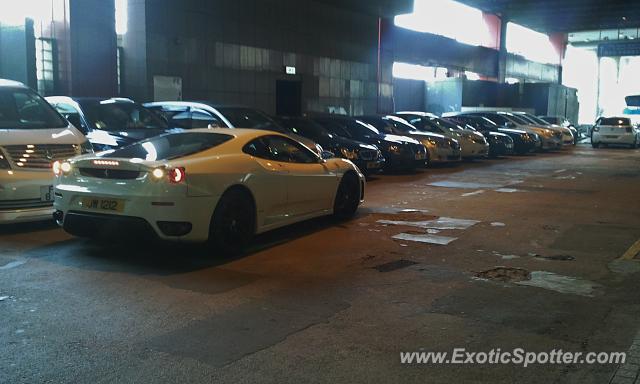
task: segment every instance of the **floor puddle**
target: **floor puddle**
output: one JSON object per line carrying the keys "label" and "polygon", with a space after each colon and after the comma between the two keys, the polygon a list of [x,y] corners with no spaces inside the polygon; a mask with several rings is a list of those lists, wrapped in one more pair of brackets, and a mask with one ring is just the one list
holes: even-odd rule
{"label": "floor puddle", "polygon": [[516,284],[541,288],[567,294],[572,294],[589,297],[594,297],[601,287],[600,285],[590,281],[568,276],[559,275],[551,272],[539,271],[531,272],[529,280],[516,282]]}
{"label": "floor puddle", "polygon": [[402,233],[392,237],[393,239],[400,240],[439,245],[447,245],[456,240],[457,238],[427,234]]}

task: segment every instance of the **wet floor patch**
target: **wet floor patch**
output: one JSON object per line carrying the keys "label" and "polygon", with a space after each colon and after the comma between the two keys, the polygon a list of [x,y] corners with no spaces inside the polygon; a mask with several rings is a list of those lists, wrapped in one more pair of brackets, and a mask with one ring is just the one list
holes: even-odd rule
{"label": "wet floor patch", "polygon": [[583,279],[567,276],[559,275],[551,272],[541,271],[534,271],[530,273],[530,279],[516,282],[516,284],[526,286],[537,287],[565,294],[572,294],[581,296],[592,297],[601,292],[602,285]]}
{"label": "wet floor patch", "polygon": [[483,189],[494,189],[503,187],[503,185],[497,184],[482,183],[468,182],[446,181],[441,181],[428,184],[431,186],[447,188],[468,189],[472,189],[476,190]]}
{"label": "wet floor patch", "polygon": [[531,276],[530,272],[526,270],[521,268],[509,267],[498,267],[476,273],[475,277],[480,279],[487,280],[516,283],[529,280]]}
{"label": "wet floor patch", "polygon": [[396,240],[410,241],[414,242],[430,244],[439,245],[447,245],[456,240],[458,238],[444,236],[440,236],[426,233],[426,234],[400,233],[391,237]]}
{"label": "wet floor patch", "polygon": [[495,251],[493,251],[492,254],[501,258],[504,260],[512,260],[520,258],[520,256],[512,254],[503,254],[499,252]]}
{"label": "wet floor patch", "polygon": [[477,191],[466,193],[465,193],[460,196],[465,197],[466,197],[478,195],[482,194],[486,191],[484,190],[477,190]]}
{"label": "wet floor patch", "polygon": [[6,270],[10,269],[15,268],[24,264],[28,261],[26,260],[15,260],[4,265],[0,266],[0,270]]}
{"label": "wet floor patch", "polygon": [[427,229],[448,230],[465,230],[480,222],[475,220],[450,218],[446,217],[441,217],[436,219],[423,221],[408,221],[386,220],[378,220],[377,223],[389,225],[409,226]]}
{"label": "wet floor patch", "polygon": [[402,259],[386,263],[373,267],[375,269],[379,272],[390,272],[409,267],[419,263],[409,260]]}

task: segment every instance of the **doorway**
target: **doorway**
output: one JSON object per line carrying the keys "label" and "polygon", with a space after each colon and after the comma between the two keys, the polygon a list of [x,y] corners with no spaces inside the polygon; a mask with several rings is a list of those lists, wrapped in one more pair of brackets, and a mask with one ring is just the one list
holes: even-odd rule
{"label": "doorway", "polygon": [[302,113],[302,85],[301,81],[293,80],[276,80],[276,114],[280,116],[300,116]]}

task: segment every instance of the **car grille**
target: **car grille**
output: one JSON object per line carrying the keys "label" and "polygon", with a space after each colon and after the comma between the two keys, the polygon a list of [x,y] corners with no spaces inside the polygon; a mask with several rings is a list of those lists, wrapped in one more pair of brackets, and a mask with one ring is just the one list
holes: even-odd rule
{"label": "car grille", "polygon": [[50,207],[54,204],[50,201],[42,201],[39,199],[21,199],[19,200],[4,200],[0,201],[0,211],[7,210],[27,209],[38,208]]}
{"label": "car grille", "polygon": [[359,158],[366,161],[376,160],[378,157],[378,151],[374,150],[361,150],[359,153]]}
{"label": "car grille", "polygon": [[98,178],[105,179],[117,179],[124,180],[137,179],[140,175],[139,171],[124,170],[116,169],[92,168],[80,168],[79,171],[82,176]]}
{"label": "car grille", "polygon": [[56,161],[66,160],[80,154],[80,148],[76,145],[48,144],[37,144],[35,145],[10,145],[4,147],[7,157],[18,167],[28,169],[44,169],[51,168],[51,164]]}

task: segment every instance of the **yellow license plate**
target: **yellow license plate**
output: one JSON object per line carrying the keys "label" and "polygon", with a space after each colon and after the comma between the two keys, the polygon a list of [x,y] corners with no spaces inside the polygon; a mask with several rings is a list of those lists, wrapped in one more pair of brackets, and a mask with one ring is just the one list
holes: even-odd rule
{"label": "yellow license plate", "polygon": [[86,197],[81,199],[81,206],[86,209],[105,211],[112,212],[123,212],[125,205],[125,200],[94,197]]}

